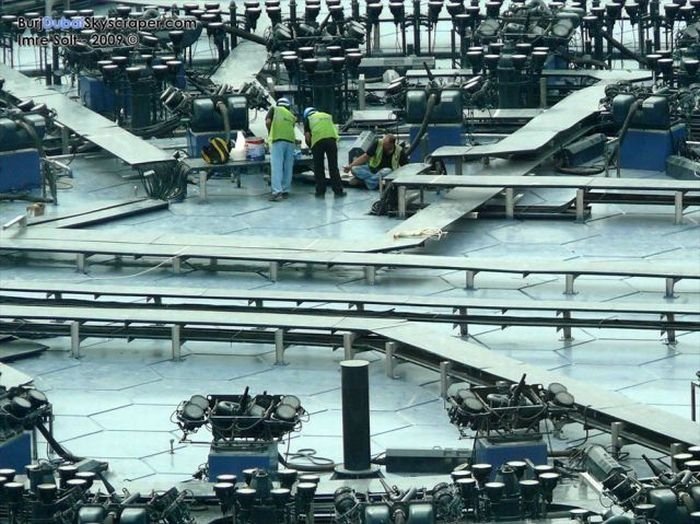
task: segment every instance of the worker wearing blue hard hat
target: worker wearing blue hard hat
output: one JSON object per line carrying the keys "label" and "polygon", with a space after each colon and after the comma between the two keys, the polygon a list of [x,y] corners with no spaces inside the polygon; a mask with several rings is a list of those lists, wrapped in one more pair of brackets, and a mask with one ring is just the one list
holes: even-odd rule
{"label": "worker wearing blue hard hat", "polygon": [[285,97],[281,97],[276,102],[276,106],[271,108],[266,117],[265,123],[269,134],[271,165],[271,190],[270,201],[279,201],[287,197],[291,189],[296,138],[295,131],[296,117],[291,110],[291,102]]}
{"label": "worker wearing blue hard hat", "polygon": [[324,159],[327,158],[330,181],[331,187],[336,197],[342,197],[346,195],[343,189],[338,164],[338,152],[337,143],[339,135],[331,115],[327,113],[319,111],[313,107],[307,107],[303,112],[303,120],[306,144],[311,148],[313,160],[315,183],[316,187],[315,192],[316,197],[325,197],[327,181],[324,166]]}

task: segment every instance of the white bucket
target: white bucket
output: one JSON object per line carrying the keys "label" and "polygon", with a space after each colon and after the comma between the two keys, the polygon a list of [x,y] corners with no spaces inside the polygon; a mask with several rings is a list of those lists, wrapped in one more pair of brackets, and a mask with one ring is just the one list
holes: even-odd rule
{"label": "white bucket", "polygon": [[253,137],[251,138],[247,138],[245,147],[246,149],[246,159],[252,161],[261,161],[265,159],[265,146],[264,139],[259,137]]}

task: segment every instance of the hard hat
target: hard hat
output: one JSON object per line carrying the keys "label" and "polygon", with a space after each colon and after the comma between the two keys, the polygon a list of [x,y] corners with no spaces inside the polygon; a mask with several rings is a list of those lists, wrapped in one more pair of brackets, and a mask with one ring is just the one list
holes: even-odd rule
{"label": "hard hat", "polygon": [[304,110],[303,115],[303,116],[305,119],[307,118],[312,114],[316,112],[316,109],[313,107],[308,107]]}
{"label": "hard hat", "polygon": [[291,107],[291,104],[288,98],[284,97],[282,97],[278,99],[276,103],[279,106]]}

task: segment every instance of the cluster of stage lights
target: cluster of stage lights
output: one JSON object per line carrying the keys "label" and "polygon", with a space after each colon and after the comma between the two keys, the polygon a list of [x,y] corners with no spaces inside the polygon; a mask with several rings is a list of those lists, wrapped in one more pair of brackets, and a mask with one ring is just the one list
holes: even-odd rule
{"label": "cluster of stage lights", "polygon": [[[283,51],[281,55],[283,63],[288,72],[293,75],[299,72],[301,67],[309,76],[315,74],[319,67],[321,59],[315,56],[315,47],[299,47],[296,51]],[[363,56],[358,47],[354,48],[344,49],[339,46],[327,46],[325,49],[328,54],[327,59],[333,72],[340,73],[345,67],[351,74],[356,73]]]}
{"label": "cluster of stage lights", "polygon": [[306,413],[298,397],[291,395],[269,395],[265,393],[253,396],[249,395],[247,388],[243,395],[210,395],[206,397],[199,395],[194,395],[188,400],[181,403],[175,413],[178,425],[184,434],[193,433],[203,426],[210,425],[215,440],[228,440],[240,438],[253,438],[267,440],[277,439],[292,430]]}

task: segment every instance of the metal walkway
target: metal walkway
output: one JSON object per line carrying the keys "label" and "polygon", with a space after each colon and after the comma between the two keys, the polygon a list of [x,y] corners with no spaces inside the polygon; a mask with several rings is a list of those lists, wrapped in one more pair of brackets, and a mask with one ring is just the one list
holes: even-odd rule
{"label": "metal walkway", "polygon": [[[392,182],[398,186],[398,218],[405,218],[407,203],[406,189],[410,187],[419,188],[422,195],[425,188],[505,188],[505,213],[507,218],[514,218],[514,189],[555,188],[576,189],[575,207],[577,220],[583,222],[585,205],[592,203],[610,203],[654,205],[670,204],[675,206],[675,224],[682,224],[683,208],[700,205],[700,182],[688,180],[651,179],[629,178],[622,179],[588,176],[463,176],[444,175],[435,177],[403,175],[395,178]],[[693,192],[692,196],[685,195]]]}
{"label": "metal walkway", "polygon": [[263,236],[245,235],[183,234],[154,232],[131,235],[127,238],[114,238],[109,232],[102,230],[90,230],[72,229],[71,231],[49,228],[47,223],[47,227],[31,227],[19,233],[9,230],[0,232],[0,248],[2,248],[5,239],[45,240],[70,242],[74,241],[146,244],[182,247],[187,246],[214,246],[222,248],[261,250],[276,250],[342,252],[382,252],[415,248],[425,243],[426,238],[387,238],[383,236],[374,236],[365,240],[347,241],[331,238],[304,238],[300,237],[288,238],[272,238]]}
{"label": "metal walkway", "polygon": [[182,246],[178,245],[141,244],[130,242],[62,240],[11,238],[6,235],[0,238],[0,250],[12,252],[75,254],[78,271],[86,271],[88,257],[96,254],[137,258],[150,257],[164,259],[171,263],[174,272],[179,273],[183,262],[190,259],[205,259],[215,268],[220,260],[264,264],[269,264],[269,279],[276,282],[280,266],[291,264],[317,265],[329,267],[344,266],[363,269],[367,283],[372,286],[376,281],[376,270],[384,268],[422,268],[465,271],[467,289],[474,288],[476,274],[484,272],[523,274],[547,274],[562,275],[566,277],[565,293],[574,294],[574,279],[584,275],[663,278],[666,283],[666,297],[673,297],[675,282],[684,279],[700,279],[700,266],[690,267],[686,264],[662,264],[650,261],[597,261],[573,260],[553,262],[545,259],[514,262],[497,259],[402,254],[275,250],[255,250],[206,245]]}
{"label": "metal walkway", "polygon": [[[604,95],[606,85],[622,80],[637,81],[649,78],[649,71],[558,72],[553,70],[552,75],[561,73],[565,76],[588,76],[599,82],[571,94],[549,109],[537,115],[524,126],[495,144],[476,146],[446,146],[439,148],[429,156],[433,159],[450,160],[454,162],[456,175],[463,175],[463,158],[493,157],[491,161],[476,174],[494,176],[524,176],[547,159],[562,145],[581,136],[587,132],[586,122],[598,113],[600,100]],[[500,193],[500,188],[496,190],[484,189],[474,191],[455,189],[435,203],[420,211],[391,231],[390,235],[406,232],[419,232],[445,228],[465,215],[478,209],[481,205]],[[518,153],[523,158],[510,158]]]}
{"label": "metal walkway", "polygon": [[[442,389],[446,390],[450,377],[458,377],[469,382],[487,385],[503,379],[515,384],[526,373],[528,382],[546,384],[557,382],[565,384],[582,412],[576,418],[588,427],[609,431],[612,422],[622,422],[623,432],[630,441],[642,444],[666,453],[673,442],[698,442],[698,424],[642,404],[623,395],[594,388],[587,382],[583,382],[502,356],[482,347],[434,332],[428,326],[417,323],[406,323],[401,325],[373,329],[374,333],[390,339],[396,346],[389,346],[387,359],[392,357],[416,363],[440,372],[442,380]],[[387,361],[387,371],[391,372],[393,363]]]}
{"label": "metal walkway", "polygon": [[[94,307],[132,308],[137,301],[143,301],[144,307],[181,308],[216,311],[309,314],[328,316],[351,316],[452,324],[459,328],[461,337],[469,335],[469,325],[552,327],[562,331],[564,341],[572,340],[572,328],[655,330],[665,332],[669,343],[675,343],[677,331],[700,331],[700,312],[695,305],[680,302],[640,303],[578,302],[559,300],[540,300],[486,299],[463,297],[417,297],[401,295],[388,295],[315,292],[289,292],[269,290],[230,290],[187,288],[140,287],[86,284],[61,284],[13,280],[3,283],[0,293],[0,304],[34,305],[43,304],[45,300],[60,306],[83,306],[89,303]],[[347,310],[339,309],[336,305],[345,305]],[[128,300],[127,302],[115,301],[115,298]]]}
{"label": "metal walkway", "polygon": [[29,78],[6,65],[0,63],[0,77],[5,79],[3,90],[20,100],[36,99],[56,112],[56,121],[66,128],[98,146],[132,166],[138,166],[174,160],[169,154],[130,133],[109,120],[88,109],[64,95],[51,90],[41,84],[42,79]]}
{"label": "metal walkway", "polygon": [[173,359],[180,360],[181,344],[186,340],[216,340],[270,342],[275,344],[277,363],[283,363],[292,344],[319,346],[343,347],[347,359],[353,358],[357,350],[379,350],[386,354],[386,373],[393,377],[395,365],[400,361],[412,362],[440,373],[442,393],[446,392],[450,379],[466,380],[478,384],[492,384],[501,379],[516,384],[524,373],[530,383],[563,383],[574,396],[581,413],[577,418],[587,426],[609,431],[611,422],[623,422],[621,438],[667,453],[672,443],[697,444],[697,424],[636,402],[620,394],[591,389],[590,385],[501,356],[480,346],[433,331],[430,324],[360,317],[329,317],[301,314],[206,312],[194,310],[168,310],[134,307],[125,315],[124,309],[79,307],[4,305],[0,310],[0,333],[18,333],[63,336],[70,336],[73,356],[80,356],[80,339],[91,336],[129,339],[133,338],[172,339]]}

